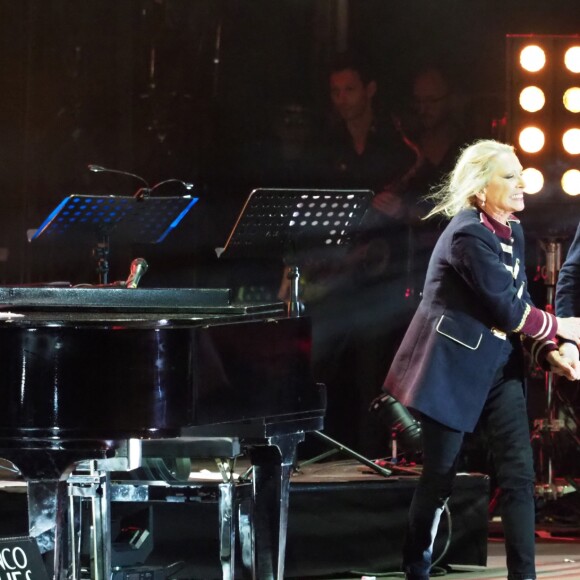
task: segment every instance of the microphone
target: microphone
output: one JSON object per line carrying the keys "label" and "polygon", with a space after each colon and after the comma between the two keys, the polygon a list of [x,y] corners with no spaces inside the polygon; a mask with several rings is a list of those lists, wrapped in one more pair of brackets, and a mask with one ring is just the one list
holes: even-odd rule
{"label": "microphone", "polygon": [[102,172],[105,173],[110,173],[122,175],[126,176],[131,177],[138,180],[143,184],[144,184],[144,188],[139,189],[135,196],[143,196],[151,191],[149,184],[145,179],[138,175],[133,173],[121,170],[114,169],[108,168],[98,165],[93,164],[89,164],[88,169],[93,172],[98,173]]}
{"label": "microphone", "polygon": [[154,185],[150,190],[150,192],[152,192],[161,186],[162,186],[169,183],[178,183],[182,185],[188,191],[194,188],[194,184],[182,181],[182,180],[174,178],[170,178],[162,181]]}
{"label": "microphone", "polygon": [[148,265],[145,259],[141,258],[136,258],[131,262],[130,269],[130,273],[125,283],[125,288],[132,289],[137,288],[139,283],[141,279],[148,269]]}
{"label": "microphone", "polygon": [[157,183],[152,188],[145,179],[138,175],[133,173],[121,170],[107,168],[96,164],[89,164],[88,169],[93,172],[100,173],[98,172],[112,173],[131,177],[140,181],[144,186],[143,188],[139,188],[134,195],[135,198],[140,201],[149,196],[153,191],[162,186],[169,183],[178,183],[184,187],[188,191],[194,188],[194,184],[173,178],[167,179]]}

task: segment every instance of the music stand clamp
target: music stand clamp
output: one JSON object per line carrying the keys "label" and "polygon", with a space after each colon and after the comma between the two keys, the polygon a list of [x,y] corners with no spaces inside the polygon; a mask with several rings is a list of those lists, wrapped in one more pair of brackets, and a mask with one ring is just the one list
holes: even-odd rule
{"label": "music stand clamp", "polygon": [[149,197],[137,199],[133,196],[123,196],[71,195],[64,198],[50,214],[32,236],[29,241],[41,239],[48,241],[87,242],[95,243],[92,256],[96,259],[99,284],[108,284],[110,241],[136,243],[161,243],[180,222],[200,198],[189,196],[177,196]]}
{"label": "music stand clamp", "polygon": [[292,317],[300,316],[299,284],[300,278],[299,262],[309,252],[332,248],[348,247],[354,234],[359,231],[361,221],[373,196],[373,192],[368,190],[294,189],[277,188],[272,189],[259,188],[251,192],[244,205],[221,253],[231,258],[280,258],[287,264],[290,283],[290,294],[287,314]]}

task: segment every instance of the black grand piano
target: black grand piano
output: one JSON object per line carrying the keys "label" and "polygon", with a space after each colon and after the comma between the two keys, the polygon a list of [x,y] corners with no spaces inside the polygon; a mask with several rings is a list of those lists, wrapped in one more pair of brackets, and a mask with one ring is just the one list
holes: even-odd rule
{"label": "black grand piano", "polygon": [[[159,289],[19,287],[0,287],[0,393],[0,456],[14,463],[28,483],[29,531],[43,553],[54,552],[53,577],[58,580],[71,577],[66,519],[67,505],[67,479],[83,461],[105,462],[118,457],[127,459],[148,442],[235,438],[249,451],[253,466],[252,493],[256,555],[251,575],[262,580],[283,577],[289,480],[297,446],[307,432],[321,429],[324,411],[324,388],[314,383],[310,373],[311,332],[308,318],[287,318],[282,304],[233,304],[228,289]],[[98,576],[108,577],[107,549]]]}

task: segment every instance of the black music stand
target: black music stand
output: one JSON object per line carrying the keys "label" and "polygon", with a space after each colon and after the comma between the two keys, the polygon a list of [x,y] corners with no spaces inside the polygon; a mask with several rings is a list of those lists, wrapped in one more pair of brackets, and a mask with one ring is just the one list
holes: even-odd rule
{"label": "black music stand", "polygon": [[373,196],[373,192],[368,190],[294,189],[269,189],[259,188],[251,192],[242,209],[223,249],[218,249],[219,257],[222,253],[231,258],[248,257],[281,258],[288,267],[288,276],[290,280],[290,297],[288,309],[289,316],[300,316],[299,288],[300,271],[298,265],[302,256],[328,248],[347,250],[353,237],[359,230],[361,221]]}
{"label": "black music stand", "polygon": [[[298,263],[307,253],[320,251],[325,248],[343,248],[347,250],[353,238],[360,230],[360,224],[374,194],[371,190],[281,189],[256,189],[251,192],[242,209],[223,249],[217,249],[218,256],[225,255],[230,258],[265,257],[281,257],[288,266],[291,288],[288,317],[300,317],[299,284],[300,273]],[[393,473],[319,431],[312,431],[315,435],[335,449],[305,463],[312,463],[338,451],[342,451],[381,475],[388,476]]]}
{"label": "black music stand", "polygon": [[63,199],[59,205],[54,209],[30,238],[31,242],[40,239],[47,241],[65,241],[69,243],[89,242],[95,244],[93,254],[96,260],[100,284],[107,284],[109,267],[108,261],[111,242],[151,243],[161,243],[184,217],[199,198],[190,196],[181,196],[147,197],[139,200],[132,196],[70,195]]}

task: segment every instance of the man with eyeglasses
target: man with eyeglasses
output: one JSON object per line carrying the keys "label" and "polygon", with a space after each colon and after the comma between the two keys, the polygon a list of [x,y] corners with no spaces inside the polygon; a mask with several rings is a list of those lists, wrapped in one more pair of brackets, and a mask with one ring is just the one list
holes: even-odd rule
{"label": "man with eyeglasses", "polygon": [[423,159],[423,163],[428,163],[434,168],[451,169],[457,155],[458,145],[463,142],[458,96],[452,90],[442,72],[436,68],[427,68],[419,73],[415,78],[413,92],[413,102],[419,125],[415,149]]}
{"label": "man with eyeglasses", "polygon": [[419,300],[430,254],[440,232],[439,223],[425,223],[421,219],[432,207],[422,199],[428,194],[431,187],[436,186],[453,167],[461,147],[473,140],[466,136],[462,117],[463,109],[460,97],[440,67],[427,66],[414,75],[412,97],[408,111],[394,115],[395,123],[405,143],[416,154],[416,162],[402,178],[393,182],[373,199],[373,208],[398,219],[407,225],[407,271],[409,294]]}

